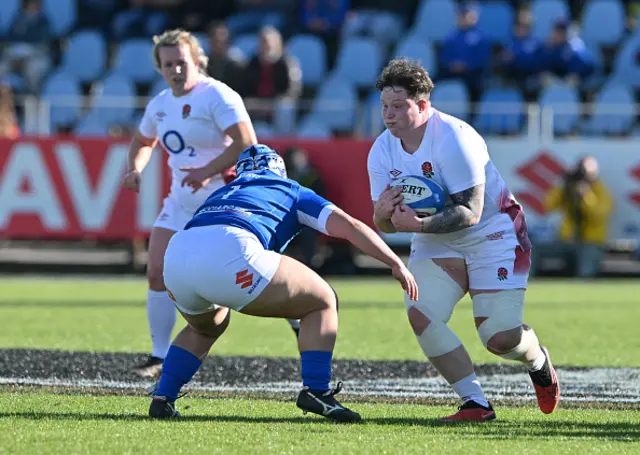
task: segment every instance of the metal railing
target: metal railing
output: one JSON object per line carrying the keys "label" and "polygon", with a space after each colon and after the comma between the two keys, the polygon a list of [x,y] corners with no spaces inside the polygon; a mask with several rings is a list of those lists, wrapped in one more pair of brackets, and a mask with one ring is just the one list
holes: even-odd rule
{"label": "metal railing", "polygon": [[[607,135],[607,129],[589,128],[596,116],[600,123],[623,126],[621,133],[636,135],[640,130],[640,105],[616,104],[596,105],[592,103],[547,105],[502,103],[478,104],[451,102],[433,103],[437,109],[468,121],[484,135],[514,136],[543,141],[565,134]],[[341,100],[311,100],[307,99],[272,101],[245,99],[245,105],[251,114],[257,129],[262,131],[263,135],[282,136],[296,136],[301,129],[310,128],[306,123],[326,123],[328,130],[349,133],[357,137],[375,137],[383,131],[380,106],[370,102],[355,103]],[[17,98],[24,134],[47,136],[55,134],[57,125],[69,118],[69,126],[73,132],[81,126],[88,116],[93,116],[105,122],[136,128],[149,98],[145,97],[93,97],[73,98],[60,96],[44,99],[29,96]]]}

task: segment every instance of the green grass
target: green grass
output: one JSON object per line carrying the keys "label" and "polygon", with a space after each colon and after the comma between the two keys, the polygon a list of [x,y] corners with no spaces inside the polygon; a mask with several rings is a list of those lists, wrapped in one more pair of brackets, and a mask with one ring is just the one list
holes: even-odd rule
{"label": "green grass", "polygon": [[[150,348],[145,309],[146,285],[143,279],[1,279],[0,314],[4,329],[0,331],[0,347],[17,347],[124,352],[147,352]],[[640,346],[637,341],[637,323],[640,319],[640,283],[629,280],[588,282],[570,281],[533,281],[527,294],[525,321],[534,327],[540,339],[551,348],[555,364],[593,366],[640,366]],[[387,359],[423,359],[423,355],[417,344],[407,321],[400,288],[391,279],[381,278],[373,280],[331,280],[340,297],[340,329],[336,353],[336,358]],[[212,352],[221,355],[267,356],[297,356],[296,348],[286,321],[250,317],[234,313],[229,331],[217,343]],[[467,297],[457,307],[450,325],[465,344],[475,362],[498,362],[497,358],[486,352],[480,343],[473,324],[471,301]],[[176,330],[182,327],[181,319]]]}
{"label": "green grass", "polygon": [[16,394],[0,393],[0,425],[2,429],[0,453],[77,454],[139,454],[146,453],[177,454],[215,453],[232,454],[263,453],[360,453],[365,454],[456,453],[470,454],[507,453],[537,454],[640,453],[640,413],[629,411],[561,410],[551,416],[545,416],[533,409],[500,409],[500,421],[480,425],[464,424],[442,424],[435,419],[449,412],[450,408],[411,405],[357,404],[352,406],[366,416],[366,422],[358,425],[336,425],[315,416],[302,416],[291,402],[218,399],[183,399],[181,405],[191,405],[188,417],[176,422],[149,421],[144,415],[148,404],[146,399],[131,397],[93,397],[26,393]]}

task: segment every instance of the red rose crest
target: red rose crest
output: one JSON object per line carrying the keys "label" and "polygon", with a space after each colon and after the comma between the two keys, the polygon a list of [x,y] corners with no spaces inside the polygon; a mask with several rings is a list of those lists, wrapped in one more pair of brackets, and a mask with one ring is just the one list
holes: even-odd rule
{"label": "red rose crest", "polygon": [[508,270],[505,268],[502,267],[497,270],[497,275],[499,280],[502,281],[506,280],[508,277]]}
{"label": "red rose crest", "polygon": [[191,106],[188,104],[187,104],[183,106],[182,113],[182,118],[185,119],[188,117],[189,117],[191,110]]}
{"label": "red rose crest", "polygon": [[432,178],[434,174],[432,166],[433,165],[429,162],[427,161],[422,164],[421,169],[424,176],[428,178]]}

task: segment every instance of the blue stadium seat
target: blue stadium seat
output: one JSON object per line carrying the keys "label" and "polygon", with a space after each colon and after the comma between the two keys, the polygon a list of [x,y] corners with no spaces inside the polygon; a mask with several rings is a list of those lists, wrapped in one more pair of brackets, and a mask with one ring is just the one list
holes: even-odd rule
{"label": "blue stadium seat", "polygon": [[571,86],[563,83],[555,83],[544,88],[540,95],[539,103],[542,109],[549,108],[553,111],[553,129],[555,134],[568,134],[574,131],[577,125],[580,113],[580,104],[577,89]]}
{"label": "blue stadium seat", "polygon": [[582,13],[582,19],[581,36],[588,45],[593,44],[601,46],[611,46],[616,44],[621,38],[623,34],[625,26],[625,15],[624,8],[620,1],[616,0],[591,0],[585,6]]}
{"label": "blue stadium seat", "polygon": [[100,82],[96,88],[92,102],[92,111],[89,113],[99,117],[107,127],[111,124],[129,124],[135,110],[137,100],[135,87],[132,81],[119,73],[111,73]]}
{"label": "blue stadium seat", "polygon": [[483,3],[480,8],[479,15],[478,27],[491,41],[499,43],[507,43],[512,35],[512,28],[514,20],[514,12],[512,7],[507,1],[501,0],[488,3]]}
{"label": "blue stadium seat", "polygon": [[364,109],[362,122],[363,126],[363,135],[366,137],[377,137],[385,128],[381,113],[381,109],[380,92],[375,89],[370,92],[365,101],[364,105]]}
{"label": "blue stadium seat", "polygon": [[293,134],[296,124],[297,106],[295,101],[288,99],[283,99],[276,102],[274,112],[273,126],[276,133],[281,136],[288,136]]}
{"label": "blue stadium seat", "polygon": [[464,84],[457,80],[447,80],[438,83],[433,91],[431,98],[435,108],[441,111],[465,120],[469,117],[470,105],[469,96],[466,88]]}
{"label": "blue stadium seat", "polygon": [[614,80],[623,84],[629,85],[635,89],[640,89],[640,62],[637,61],[637,56],[640,51],[640,27],[638,27],[636,33],[630,37],[618,51],[614,61],[613,76]]}
{"label": "blue stadium seat", "polygon": [[352,15],[348,15],[341,30],[341,39],[344,40],[360,36],[371,36],[382,46],[387,46],[396,42],[401,37],[404,30],[404,26],[403,21],[399,15],[386,11],[382,11],[366,9],[356,9]]}
{"label": "blue stadium seat", "polygon": [[533,29],[532,33],[534,37],[543,40],[547,39],[557,19],[562,17],[569,18],[570,14],[566,1],[562,0],[534,0],[531,5],[531,9],[533,25]]}
{"label": "blue stadium seat", "polygon": [[336,65],[335,74],[359,87],[364,87],[373,85],[379,74],[382,64],[382,57],[381,50],[374,40],[365,38],[351,38],[344,42],[338,54]]}
{"label": "blue stadium seat", "polygon": [[81,137],[104,137],[108,135],[109,131],[108,125],[94,112],[92,112],[82,118],[74,129],[74,135]]}
{"label": "blue stadium seat", "polygon": [[436,41],[442,41],[456,28],[457,18],[457,9],[454,0],[422,0],[417,12],[412,32],[426,39]]}
{"label": "blue stadium seat", "polygon": [[407,57],[413,59],[419,60],[428,71],[432,78],[437,75],[438,69],[438,61],[435,52],[431,43],[423,39],[415,34],[411,34],[399,43],[393,54],[396,57]]}
{"label": "blue stadium seat", "polygon": [[311,113],[323,123],[333,130],[347,131],[353,128],[355,124],[356,109],[358,104],[356,89],[349,81],[340,78],[334,77],[326,81],[319,89],[312,106]]}
{"label": "blue stadium seat", "polygon": [[307,138],[314,139],[327,139],[331,138],[332,134],[331,129],[324,124],[320,118],[309,115],[302,122],[297,130],[297,137]]}
{"label": "blue stadium seat", "polygon": [[196,32],[192,34],[198,39],[198,40],[200,44],[204,51],[205,55],[209,55],[211,50],[210,44],[210,40],[206,33]]}
{"label": "blue stadium seat", "polygon": [[130,79],[137,83],[151,83],[157,75],[152,56],[153,43],[150,39],[133,39],[122,42],[117,50],[114,63],[113,72],[119,75]]}
{"label": "blue stadium seat", "polygon": [[[77,21],[77,4],[76,0],[43,0],[43,8],[51,24],[52,30],[57,38],[65,35],[70,31]],[[0,0],[3,2],[7,0]]]}
{"label": "blue stadium seat", "polygon": [[73,76],[63,71],[57,71],[50,74],[44,83],[40,93],[41,99],[48,102],[51,107],[50,112],[51,126],[54,128],[71,125],[77,120],[80,114],[82,105],[82,93],[79,81]]}
{"label": "blue stadium seat", "polygon": [[288,54],[296,58],[300,64],[302,75],[302,81],[304,85],[314,87],[320,84],[325,77],[327,70],[327,59],[325,43],[318,37],[314,35],[304,35],[300,34],[292,37],[287,43],[286,47]]}
{"label": "blue stadium seat", "polygon": [[16,14],[20,9],[21,0],[0,0],[0,37],[4,38]]}
{"label": "blue stadium seat", "polygon": [[516,88],[508,88],[500,89],[499,88],[486,90],[481,97],[478,117],[475,125],[478,130],[485,133],[514,134],[518,133],[522,128],[525,116],[525,103],[522,95]]}
{"label": "blue stadium seat", "polygon": [[635,102],[633,92],[628,86],[613,81],[608,83],[596,94],[594,111],[592,118],[586,125],[585,132],[589,134],[621,134],[629,132],[633,125],[635,118]]}
{"label": "blue stadium seat", "polygon": [[28,87],[26,81],[22,75],[15,73],[9,73],[1,76],[0,79],[0,83],[5,85],[11,88],[14,93],[19,92],[27,91]]}
{"label": "blue stadium seat", "polygon": [[254,123],[254,127],[258,141],[260,142],[262,139],[266,139],[271,138],[275,136],[275,131],[273,126],[266,122],[258,121]]}
{"label": "blue stadium seat", "polygon": [[243,34],[232,40],[231,48],[240,51],[244,57],[248,60],[255,56],[258,50],[258,34]]}
{"label": "blue stadium seat", "polygon": [[82,82],[89,82],[98,79],[104,72],[106,68],[107,50],[107,44],[102,33],[92,30],[83,30],[72,35],[66,48],[63,53],[62,66],[64,70],[78,78]]}

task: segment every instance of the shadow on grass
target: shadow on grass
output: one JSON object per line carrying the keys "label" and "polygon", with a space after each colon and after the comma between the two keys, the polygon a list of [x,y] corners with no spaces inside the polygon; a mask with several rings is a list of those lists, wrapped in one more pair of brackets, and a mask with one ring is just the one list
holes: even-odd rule
{"label": "shadow on grass", "polygon": [[[518,438],[590,438],[604,440],[614,440],[630,442],[640,442],[640,424],[629,422],[602,423],[581,421],[499,421],[483,423],[466,423],[444,422],[437,419],[403,418],[367,418],[361,423],[366,425],[438,428],[448,432],[462,430],[461,437],[504,440]],[[334,424],[330,421],[316,416],[282,417],[272,417],[232,415],[187,415],[168,422],[179,425],[197,422],[217,422],[251,424]],[[119,414],[107,413],[41,412],[28,412],[0,412],[0,419],[15,418],[34,420],[119,421],[125,422],[138,421],[153,421],[144,414],[123,413]]]}

